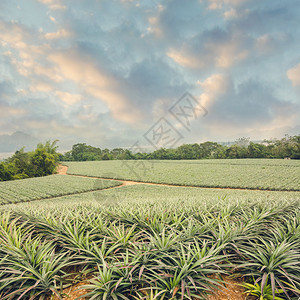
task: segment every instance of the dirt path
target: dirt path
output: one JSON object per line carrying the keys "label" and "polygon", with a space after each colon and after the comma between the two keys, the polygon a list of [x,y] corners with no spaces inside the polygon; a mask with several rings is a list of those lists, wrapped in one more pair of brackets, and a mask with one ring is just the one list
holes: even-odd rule
{"label": "dirt path", "polygon": [[[244,289],[240,285],[242,281],[239,279],[233,279],[229,277],[225,277],[224,280],[225,286],[218,289],[220,290],[216,290],[213,294],[209,296],[207,300],[240,300],[253,299],[251,298],[247,298],[247,295],[244,294]],[[85,295],[89,291],[85,289],[80,289],[84,285],[89,284],[88,279],[87,281],[78,283],[68,288],[63,291],[63,296],[62,300],[75,300],[77,297]],[[58,296],[54,296],[47,300],[59,300]],[[84,297],[81,299],[86,300],[89,298]]]}
{"label": "dirt path", "polygon": [[63,175],[67,175],[67,173],[68,167],[61,164],[59,164],[56,172],[58,173],[56,174]]}
{"label": "dirt path", "polygon": [[[141,184],[148,185],[160,186],[177,187],[199,188],[204,189],[210,189],[227,190],[258,191],[278,192],[278,190],[258,189],[246,188],[224,187],[209,187],[205,186],[185,185],[173,184],[157,183],[147,182],[128,180],[119,179],[107,178],[103,178],[95,176],[89,176],[73,174],[67,174],[68,167],[60,164],[57,170],[57,174],[64,175],[80,177],[88,178],[92,178],[104,180],[117,181],[122,182],[122,185],[117,186],[108,188],[107,189],[117,188],[125,186]],[[279,190],[281,191],[294,192],[296,191],[285,190]]]}

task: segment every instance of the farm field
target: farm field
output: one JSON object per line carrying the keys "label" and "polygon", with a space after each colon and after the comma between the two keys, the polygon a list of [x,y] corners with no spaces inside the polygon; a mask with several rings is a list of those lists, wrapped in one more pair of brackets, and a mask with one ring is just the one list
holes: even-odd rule
{"label": "farm field", "polygon": [[17,0],[0,0],[0,300],[300,300],[300,0]]}
{"label": "farm field", "polygon": [[97,185],[97,180],[92,178],[86,178],[70,176],[52,175],[51,176],[12,181],[0,182],[0,205],[9,203],[24,202],[46,198],[50,198],[65,195],[85,192],[88,191],[120,185],[122,183],[115,181],[103,181],[101,186]]}
{"label": "farm field", "polygon": [[[216,300],[227,299],[238,300],[259,299],[258,295],[262,287],[266,299],[272,299],[274,294],[278,299],[299,299],[300,292],[300,191],[232,190],[228,189],[140,184],[122,186],[117,188],[104,189],[123,182],[63,175],[9,182],[11,184],[23,184],[22,188],[15,186],[15,197],[19,198],[26,186],[29,192],[34,186],[33,181],[39,179],[47,188],[46,179],[50,183],[48,188],[57,194],[59,181],[63,190],[68,184],[73,187],[71,194],[41,200],[0,205],[0,299],[59,299],[59,295],[64,295],[66,299],[121,299],[138,300],[195,299]],[[289,162],[281,161],[282,165],[277,165],[278,171],[286,168],[297,169],[298,165],[287,166]],[[184,167],[189,171],[188,162],[180,162],[175,166],[166,161],[165,165]],[[86,172],[95,173],[95,169],[88,170],[85,163],[73,163],[76,167],[81,164]],[[224,295],[218,298],[217,289],[221,289]],[[245,290],[252,293],[252,298],[246,297]],[[236,283],[232,287],[227,284],[229,279]],[[268,164],[254,165],[258,170]],[[201,167],[207,165],[196,161],[195,165]],[[111,165],[111,170],[116,171],[116,165]],[[236,284],[244,282],[245,288]],[[101,165],[101,172],[108,170]],[[241,166],[232,161],[234,167]]]}
{"label": "farm field", "polygon": [[[135,207],[138,205],[150,205],[151,203],[157,207],[166,203],[171,203],[176,210],[179,206],[181,210],[198,209],[209,206],[222,207],[227,203],[238,205],[245,204],[253,205],[253,203],[282,203],[282,205],[288,205],[295,202],[300,202],[300,192],[294,191],[265,191],[243,190],[228,190],[209,188],[201,188],[173,186],[161,186],[142,184],[125,186],[115,189],[93,191],[77,194],[67,195],[48,199],[25,203],[19,203],[0,206],[0,211],[9,211],[22,213],[29,212],[43,214],[44,212],[74,209],[77,207],[87,207],[97,209],[105,208],[110,206],[113,207],[130,206]],[[109,180],[104,180],[98,179],[97,187],[103,185]]]}
{"label": "farm field", "polygon": [[[146,186],[138,185],[105,191],[105,196],[98,201],[92,193],[63,197],[67,202],[56,199],[47,205],[47,200],[11,205],[16,208],[2,213],[0,222],[1,258],[2,273],[0,274],[1,290],[3,294],[13,293],[13,300],[24,294],[22,299],[29,299],[35,292],[45,296],[61,292],[60,288],[79,281],[84,281],[84,293],[88,293],[85,299],[106,299],[133,299],[141,297],[148,291],[165,299],[208,299],[211,290],[221,284],[222,278],[214,275],[236,274],[251,279],[252,274],[260,283],[265,277],[269,286],[272,284],[269,271],[276,280],[273,284],[279,292],[275,294],[283,299],[288,299],[283,292],[279,293],[281,284],[288,295],[297,295],[300,284],[299,193],[292,192],[234,191],[234,197],[221,195],[222,191],[179,187]],[[117,205],[109,206],[100,204],[122,190],[126,191],[126,199]],[[94,199],[80,200],[81,195],[88,195]],[[78,276],[68,278],[66,275],[75,271]],[[201,190],[205,190],[202,199],[198,197]],[[256,197],[249,196],[251,192],[256,193]],[[277,265],[269,269],[275,260]],[[289,286],[289,278],[295,287]],[[22,285],[22,288],[15,289],[12,287]],[[94,192],[102,195],[104,191]]]}
{"label": "farm field", "polygon": [[169,184],[187,186],[244,188],[245,189],[278,190],[300,190],[300,161],[278,160],[263,159],[259,160],[250,159],[242,160],[209,160],[187,161],[108,161],[86,162],[71,162],[63,163],[69,167],[68,174],[73,174],[109,178],[147,182]]}

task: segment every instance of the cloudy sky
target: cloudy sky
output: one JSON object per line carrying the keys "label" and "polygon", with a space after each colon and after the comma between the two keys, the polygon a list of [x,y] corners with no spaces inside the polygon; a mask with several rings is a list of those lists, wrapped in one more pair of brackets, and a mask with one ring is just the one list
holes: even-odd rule
{"label": "cloudy sky", "polygon": [[[235,140],[240,137],[255,139],[281,137],[285,134],[300,134],[300,0],[85,0],[0,0],[0,135],[21,131],[41,139],[59,139],[61,148],[67,148],[79,141],[102,147],[127,147],[138,141],[144,146],[150,143],[145,137],[156,126],[170,125],[181,137],[180,143]],[[188,120],[189,128],[173,116],[169,109],[177,103],[179,108],[188,109],[185,103],[179,101],[186,92],[190,93],[204,110]]]}

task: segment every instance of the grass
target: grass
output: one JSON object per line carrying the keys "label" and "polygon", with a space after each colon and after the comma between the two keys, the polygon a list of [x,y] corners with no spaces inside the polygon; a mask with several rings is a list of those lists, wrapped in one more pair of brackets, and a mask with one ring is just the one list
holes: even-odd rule
{"label": "grass", "polygon": [[299,191],[300,173],[300,161],[276,160],[260,159],[262,160],[245,159],[247,160],[215,160],[181,161],[108,161],[86,162],[68,162],[64,164],[69,166],[68,173],[99,177],[159,183],[187,186],[214,187],[271,190],[290,190]]}

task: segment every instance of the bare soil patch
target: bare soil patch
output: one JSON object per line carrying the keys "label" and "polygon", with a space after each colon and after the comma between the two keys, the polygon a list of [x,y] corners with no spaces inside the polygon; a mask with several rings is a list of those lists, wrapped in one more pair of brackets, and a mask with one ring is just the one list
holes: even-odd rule
{"label": "bare soil patch", "polygon": [[[225,286],[221,288],[215,290],[213,294],[209,296],[207,300],[249,300],[251,299],[245,295],[243,287],[239,285],[243,282],[239,279],[235,279],[228,277],[224,278]],[[63,291],[63,295],[62,300],[75,300],[77,297],[85,295],[88,291],[84,289],[80,290],[83,285],[87,284],[87,282],[80,282],[64,290]],[[51,296],[53,297],[47,300],[59,300],[58,296]],[[83,296],[82,300],[87,300],[89,299]]]}
{"label": "bare soil patch", "polygon": [[225,286],[221,288],[215,290],[215,292],[210,296],[209,296],[208,300],[248,300],[246,299],[251,300],[250,299],[244,292],[244,288],[240,285],[243,281],[240,279],[235,279],[228,277],[224,278],[223,278],[225,282]]}
{"label": "bare soil patch", "polygon": [[58,173],[56,174],[63,175],[67,175],[67,173],[68,167],[61,164],[59,164],[56,172]]}
{"label": "bare soil patch", "polygon": [[[70,287],[63,290],[62,297],[61,299],[66,300],[74,300],[78,297],[82,296],[88,293],[88,291],[84,289],[80,289],[82,286],[87,284],[87,282],[80,282]],[[60,297],[59,299],[56,295],[49,298],[47,299],[50,300],[60,300]],[[80,299],[87,300],[86,296]]]}

